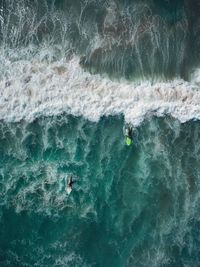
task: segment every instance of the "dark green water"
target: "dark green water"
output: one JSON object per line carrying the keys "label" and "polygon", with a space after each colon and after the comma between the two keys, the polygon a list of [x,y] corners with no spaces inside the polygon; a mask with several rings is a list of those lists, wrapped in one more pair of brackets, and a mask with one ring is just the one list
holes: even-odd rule
{"label": "dark green water", "polygon": [[123,77],[130,79],[141,78],[154,80],[161,77],[167,79],[174,77],[179,76],[187,80],[193,68],[199,66],[200,54],[200,30],[199,25],[200,5],[198,0],[145,0],[141,1],[137,0],[87,0],[40,0],[20,0],[16,1],[12,0],[1,0],[0,15],[0,37],[1,44],[5,47],[17,48],[29,45],[41,45],[55,48],[54,54],[50,60],[54,60],[59,57],[69,57],[75,53],[81,56],[80,62],[83,68],[94,73],[107,73],[111,76],[116,78]]}
{"label": "dark green water", "polygon": [[[14,124],[1,122],[0,127],[0,243],[0,266],[183,266],[198,266],[200,257],[199,224],[200,197],[199,193],[200,127],[200,122],[193,122],[182,124],[170,118],[161,119],[155,118],[145,122],[138,130],[138,135],[132,148],[125,146],[122,130],[124,121],[122,117],[113,117],[103,118],[97,123],[92,123],[80,118],[63,115],[59,117],[42,118],[28,124],[24,122]],[[77,182],[70,196],[66,196],[66,192],[59,189],[60,183],[69,174],[77,176]]]}

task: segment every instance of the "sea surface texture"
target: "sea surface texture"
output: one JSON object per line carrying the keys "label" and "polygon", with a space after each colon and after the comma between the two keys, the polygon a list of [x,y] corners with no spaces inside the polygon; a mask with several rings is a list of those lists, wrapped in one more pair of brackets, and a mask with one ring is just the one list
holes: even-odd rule
{"label": "sea surface texture", "polygon": [[[200,2],[195,0],[40,0],[0,0],[0,267],[187,267],[200,267],[200,79]],[[133,142],[132,146],[126,146],[123,128],[126,123],[131,123],[134,128]],[[66,191],[67,181],[71,175],[76,181],[69,196]]]}

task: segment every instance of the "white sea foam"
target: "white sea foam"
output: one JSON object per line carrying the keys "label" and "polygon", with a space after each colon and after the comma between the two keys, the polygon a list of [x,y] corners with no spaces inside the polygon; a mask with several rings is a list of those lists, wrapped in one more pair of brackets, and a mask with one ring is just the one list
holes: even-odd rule
{"label": "white sea foam", "polygon": [[108,78],[97,75],[93,75],[83,70],[79,65],[79,58],[74,57],[69,61],[58,61],[50,64],[39,61],[20,61],[12,62],[8,60],[4,61],[5,75],[0,81],[0,119],[7,121],[20,121],[21,119],[30,120],[42,115],[46,116],[51,115],[60,114],[64,112],[77,116],[81,115],[90,120],[97,121],[103,115],[109,115],[124,114],[126,122],[131,122],[137,126],[147,117],[153,115],[162,116],[169,114],[183,122],[193,119],[200,119],[200,93],[198,84],[186,82],[182,80],[175,80],[164,83],[158,83],[151,86],[148,82],[137,85],[127,81],[112,81]]}

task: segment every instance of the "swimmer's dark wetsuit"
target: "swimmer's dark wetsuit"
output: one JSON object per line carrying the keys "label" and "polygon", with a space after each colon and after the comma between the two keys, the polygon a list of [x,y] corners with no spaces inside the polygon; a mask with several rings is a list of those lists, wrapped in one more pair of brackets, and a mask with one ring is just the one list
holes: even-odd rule
{"label": "swimmer's dark wetsuit", "polygon": [[72,188],[72,185],[76,182],[72,180],[72,176],[71,175],[68,183],[68,186]]}
{"label": "swimmer's dark wetsuit", "polygon": [[133,130],[132,127],[129,127],[128,130],[128,137],[132,139]]}

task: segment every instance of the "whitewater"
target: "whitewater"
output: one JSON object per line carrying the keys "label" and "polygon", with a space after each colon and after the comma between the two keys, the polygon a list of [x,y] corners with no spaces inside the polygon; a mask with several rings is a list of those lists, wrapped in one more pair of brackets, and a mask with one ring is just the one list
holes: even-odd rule
{"label": "whitewater", "polygon": [[[199,218],[200,202],[200,55],[200,5],[198,0],[142,0],[2,0],[0,4],[0,267],[19,267],[72,267],[76,266],[101,267],[196,267],[200,265],[200,222]],[[126,145],[123,130],[126,123],[131,123],[134,127],[131,146]],[[70,196],[66,193],[67,180],[72,176],[76,181]]]}
{"label": "whitewater", "polygon": [[0,81],[0,119],[15,122],[22,120],[31,121],[40,116],[45,116],[56,115],[64,113],[71,114],[75,116],[82,116],[92,121],[97,121],[103,116],[123,114],[127,122],[131,122],[134,126],[138,126],[146,118],[153,116],[162,116],[169,115],[180,120],[181,123],[190,120],[200,119],[200,95],[198,83],[198,70],[193,73],[193,78],[191,82],[187,82],[181,79],[176,79],[163,82],[157,82],[153,84],[149,81],[139,82],[127,81],[123,79],[119,80],[112,80],[105,76],[97,74],[91,74],[87,71],[83,70],[79,64],[80,58],[74,55],[69,61],[64,59],[50,63],[44,60],[42,61],[36,58],[31,61],[25,60],[18,60],[13,62],[5,57],[1,60],[3,65],[3,75]]}

